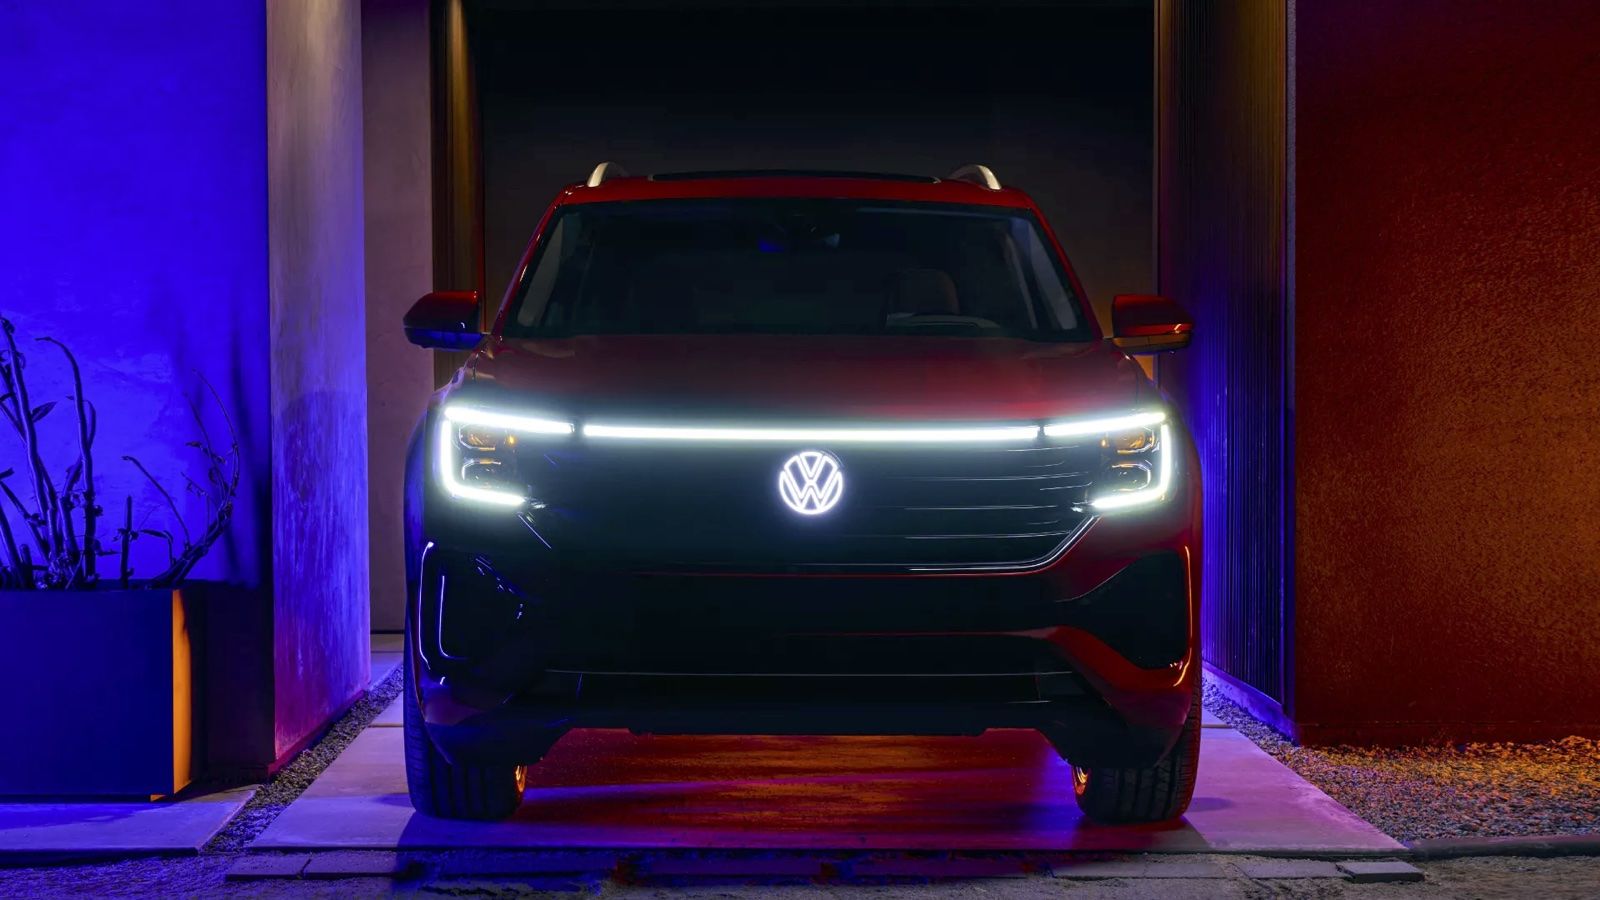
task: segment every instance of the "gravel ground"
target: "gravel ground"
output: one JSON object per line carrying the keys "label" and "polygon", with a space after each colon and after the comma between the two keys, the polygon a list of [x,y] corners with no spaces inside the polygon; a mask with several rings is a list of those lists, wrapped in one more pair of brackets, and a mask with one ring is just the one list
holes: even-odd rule
{"label": "gravel ground", "polygon": [[375,686],[340,719],[336,722],[322,738],[302,751],[267,783],[263,784],[236,817],[206,845],[206,852],[232,852],[242,850],[256,837],[332,763],[343,751],[399,694],[402,688],[402,667],[397,666],[391,674]]}
{"label": "gravel ground", "polygon": [[1207,680],[1204,701],[1207,708],[1281,762],[1387,834],[1401,840],[1440,838],[1574,834],[1600,834],[1600,741],[1575,737],[1537,744],[1488,743],[1384,749],[1349,747],[1308,748],[1296,746],[1231,702]]}

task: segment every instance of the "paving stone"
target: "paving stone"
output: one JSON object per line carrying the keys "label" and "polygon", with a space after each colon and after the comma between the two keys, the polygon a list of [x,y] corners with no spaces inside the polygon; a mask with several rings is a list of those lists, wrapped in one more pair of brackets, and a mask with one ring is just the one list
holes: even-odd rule
{"label": "paving stone", "polygon": [[[1071,800],[1070,771],[1035,732],[1001,729],[976,738],[673,736],[636,737],[619,730],[577,730],[566,735],[532,771],[523,807],[510,820],[464,823],[417,816],[407,800],[402,728],[370,727],[251,845],[253,850],[515,850],[640,849],[936,852],[949,850],[1084,853],[1235,853],[1348,858],[1403,854],[1406,848],[1370,827],[1230,728],[1203,729],[1201,778],[1185,821],[1171,828],[1107,827],[1087,822]],[[863,804],[863,796],[888,796],[893,802]]]}
{"label": "paving stone", "polygon": [[297,878],[312,858],[308,855],[259,855],[244,857],[235,863],[224,876],[226,881],[247,881]]}
{"label": "paving stone", "polygon": [[447,859],[440,865],[439,876],[443,878],[491,878],[536,875],[586,874],[609,875],[617,866],[619,856],[613,853],[558,852],[545,853],[508,853]]}
{"label": "paving stone", "polygon": [[379,713],[370,724],[371,727],[388,727],[399,728],[403,727],[403,710],[402,706],[403,694],[398,696]]}
{"label": "paving stone", "polygon": [[793,856],[681,857],[673,856],[646,862],[641,868],[642,874],[653,877],[720,878],[814,878],[822,875],[823,861],[816,857]]}
{"label": "paving stone", "polygon": [[1024,861],[1018,859],[971,857],[939,858],[934,857],[904,857],[900,858],[873,859],[857,862],[849,867],[849,874],[855,877],[877,878],[882,877],[926,878],[1022,878],[1030,874]]}
{"label": "paving stone", "polygon": [[1344,872],[1351,881],[1359,883],[1398,882],[1420,882],[1425,880],[1424,873],[1413,865],[1402,861],[1346,861],[1338,864],[1338,868]]}
{"label": "paving stone", "polygon": [[1228,873],[1215,863],[1208,861],[1177,861],[1173,862],[1147,862],[1140,878],[1192,879],[1221,879],[1230,877]]}
{"label": "paving stone", "polygon": [[1276,879],[1297,879],[1340,878],[1344,875],[1334,863],[1320,860],[1268,859],[1243,861],[1236,863],[1242,874],[1249,878],[1261,880]]}
{"label": "paving stone", "polygon": [[1073,862],[1051,868],[1055,878],[1081,880],[1099,880],[1123,878],[1138,878],[1147,866],[1145,862],[1132,860],[1116,860],[1110,861]]}
{"label": "paving stone", "polygon": [[1052,874],[1058,878],[1082,880],[1098,880],[1115,878],[1206,879],[1220,879],[1229,877],[1228,873],[1215,863],[1203,860],[1192,861],[1155,862],[1140,860],[1117,860],[1074,863],[1057,866],[1052,869]]}
{"label": "paving stone", "polygon": [[313,879],[329,879],[359,877],[400,877],[416,871],[418,863],[414,860],[397,853],[385,852],[334,852],[312,856],[302,873],[303,877]]}
{"label": "paving stone", "polygon": [[374,686],[380,683],[390,676],[401,665],[402,657],[400,653],[373,653],[371,657],[370,681],[368,686]]}
{"label": "paving stone", "polygon": [[252,786],[196,795],[181,800],[110,802],[38,802],[0,803],[0,859],[59,858],[121,858],[146,855],[195,855],[245,805],[256,789]]}
{"label": "paving stone", "polygon": [[525,892],[575,892],[597,893],[597,877],[593,875],[569,874],[549,875],[518,875],[474,878],[460,876],[435,879],[429,883],[429,892],[465,896],[520,896]]}

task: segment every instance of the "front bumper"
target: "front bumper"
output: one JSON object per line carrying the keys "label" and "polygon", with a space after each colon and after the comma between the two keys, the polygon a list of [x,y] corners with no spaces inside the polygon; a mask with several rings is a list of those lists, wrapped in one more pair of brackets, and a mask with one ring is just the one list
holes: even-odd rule
{"label": "front bumper", "polygon": [[1185,478],[1173,496],[1155,507],[1092,519],[1066,552],[1036,572],[947,574],[747,574],[581,571],[528,552],[528,529],[511,515],[462,517],[456,509],[417,519],[409,626],[416,698],[431,737],[448,757],[479,762],[531,762],[571,727],[615,727],[658,733],[976,734],[997,727],[1036,728],[1067,757],[1086,765],[1148,765],[1169,749],[1188,713],[1198,680],[1199,491]]}

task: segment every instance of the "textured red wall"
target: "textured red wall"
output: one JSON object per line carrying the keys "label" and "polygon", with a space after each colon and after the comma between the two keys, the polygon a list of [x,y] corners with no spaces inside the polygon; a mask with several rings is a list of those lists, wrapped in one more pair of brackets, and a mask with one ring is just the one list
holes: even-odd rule
{"label": "textured red wall", "polygon": [[1600,299],[1600,4],[1587,0],[1371,0],[1302,0],[1296,5],[1295,200],[1297,535],[1292,716],[1305,740],[1531,737],[1600,732],[1600,349],[1594,322]]}

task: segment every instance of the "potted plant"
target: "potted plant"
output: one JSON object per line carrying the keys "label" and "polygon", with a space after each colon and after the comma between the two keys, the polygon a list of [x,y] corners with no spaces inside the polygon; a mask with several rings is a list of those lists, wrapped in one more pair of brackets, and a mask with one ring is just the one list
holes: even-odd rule
{"label": "potted plant", "polygon": [[[230,420],[227,448],[219,453],[206,430],[198,405],[190,400],[198,435],[189,443],[203,458],[204,474],[200,481],[185,475],[186,489],[206,501],[207,519],[204,529],[190,530],[172,494],[132,455],[122,458],[154,486],[173,525],[170,529],[136,527],[131,496],[121,504],[120,524],[107,532],[95,482],[96,409],[86,396],[78,362],[65,344],[48,336],[35,341],[54,350],[70,372],[72,391],[63,410],[59,399],[40,400],[29,391],[28,364],[12,323],[0,316],[0,431],[14,432],[20,452],[0,455],[22,463],[0,470],[0,630],[7,637],[6,668],[10,676],[4,737],[0,741],[0,795],[171,795],[189,783],[196,773],[200,603],[184,586],[187,575],[229,525],[239,481],[240,453]],[[40,438],[40,423],[53,414],[75,417],[65,466],[57,465]],[[147,577],[136,577],[130,566],[130,547],[137,539],[164,543],[168,565]]]}

